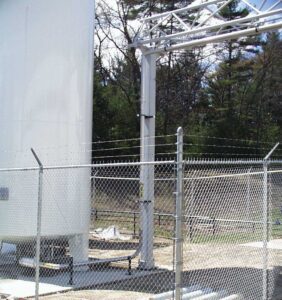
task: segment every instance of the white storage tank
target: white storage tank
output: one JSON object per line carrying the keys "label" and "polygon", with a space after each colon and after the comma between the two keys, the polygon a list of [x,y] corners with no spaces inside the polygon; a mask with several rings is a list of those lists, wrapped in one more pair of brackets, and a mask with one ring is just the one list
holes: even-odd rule
{"label": "white storage tank", "polygon": [[[30,151],[31,146],[35,150],[44,165],[87,164],[91,163],[91,153],[85,151],[85,145],[91,145],[92,119],[93,56],[94,22],[94,0],[0,0],[0,168],[14,168],[38,166]],[[43,191],[42,232],[43,237],[54,238],[63,236],[69,238],[73,254],[76,260],[87,259],[87,250],[90,204],[90,169],[76,170],[48,170],[44,172]],[[36,236],[36,230],[38,170],[25,172],[0,172],[0,240],[15,241],[30,240]]]}

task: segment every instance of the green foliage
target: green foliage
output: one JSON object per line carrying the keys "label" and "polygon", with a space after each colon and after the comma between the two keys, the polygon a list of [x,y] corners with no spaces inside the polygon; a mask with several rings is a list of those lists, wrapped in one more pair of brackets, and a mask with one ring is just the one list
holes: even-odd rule
{"label": "green foliage", "polygon": [[[216,60],[215,66],[211,69],[206,66],[204,57],[207,53],[200,49],[173,54],[169,53],[165,59],[160,59],[157,68],[157,105],[156,128],[156,135],[167,135],[175,132],[178,126],[182,126],[186,134],[191,135],[187,143],[191,145],[186,149],[191,153],[220,153],[224,156],[234,152],[234,156],[245,153],[247,148],[250,155],[264,156],[265,152],[259,149],[262,142],[275,142],[282,139],[282,85],[281,81],[282,69],[282,42],[278,34],[272,33],[264,37],[259,36],[236,40],[232,40],[221,44],[221,49],[215,54]],[[140,82],[141,78],[139,61],[135,48],[124,51],[106,72],[101,57],[97,58],[94,87],[94,131],[93,140],[125,139],[139,136],[139,120],[137,116],[140,112]],[[189,1],[150,1],[125,0],[120,1],[126,8],[126,18],[133,19],[145,12],[148,14],[180,7],[189,3]],[[238,1],[233,1],[222,10],[221,15],[229,20],[248,15],[248,10],[238,5]],[[215,148],[210,147],[211,141],[202,137],[209,136],[238,140],[234,146],[242,148],[230,149],[230,141],[222,140],[221,147]],[[132,37],[128,36],[129,31],[125,30],[125,38],[129,44]],[[126,142],[122,146],[130,146]],[[122,153],[130,153],[126,149]],[[249,142],[244,140],[254,140]]]}

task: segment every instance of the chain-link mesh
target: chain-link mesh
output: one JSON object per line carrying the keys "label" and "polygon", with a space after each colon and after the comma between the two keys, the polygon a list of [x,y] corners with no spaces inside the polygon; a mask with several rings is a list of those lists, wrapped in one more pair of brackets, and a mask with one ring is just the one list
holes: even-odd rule
{"label": "chain-link mesh", "polygon": [[[92,171],[92,185],[93,193],[91,213],[90,244],[90,257],[107,260],[106,265],[92,265],[98,273],[92,283],[96,288],[119,289],[142,291],[151,294],[161,292],[173,287],[173,257],[174,213],[174,169],[173,164],[165,164],[152,165],[155,177],[154,186],[150,184],[149,191],[150,197],[154,199],[154,229],[154,241],[153,254],[156,268],[152,270],[144,270],[139,266],[140,252],[146,237],[142,235],[140,182],[139,178],[142,165],[138,164],[120,165],[95,166]],[[132,275],[128,275],[128,258],[132,255],[131,268]],[[113,278],[111,278],[109,270],[112,270]]]}
{"label": "chain-link mesh", "polygon": [[268,275],[268,283],[267,281],[270,296],[273,295],[273,290],[275,295],[272,297],[276,297],[279,293],[281,296],[281,291],[276,291],[279,284],[276,279],[279,279],[279,272],[281,272],[282,262],[282,252],[281,248],[277,247],[282,240],[282,162],[277,163],[271,162],[268,165],[268,179],[269,191],[268,195],[269,199],[268,204],[268,216],[269,222],[268,233],[268,238],[270,246],[273,250],[269,251],[269,264],[272,268]]}
{"label": "chain-link mesh", "polygon": [[[66,292],[74,289],[89,290],[90,299],[95,299],[95,291],[109,291],[130,292],[128,299],[136,299],[141,296],[146,299],[160,293],[166,293],[175,289],[175,221],[177,164],[173,162],[154,162],[149,165],[140,163],[118,163],[83,166],[43,168],[42,182],[40,183],[40,169],[0,170],[0,237],[1,241],[0,268],[0,295],[19,297],[34,297],[36,272],[36,238],[40,230],[40,259],[39,294],[43,300],[47,294]],[[282,238],[281,188],[282,170],[281,162],[266,164],[262,161],[184,161],[183,182],[184,189],[182,219],[183,239],[183,268],[182,277],[183,299],[211,295],[219,299],[236,294],[239,299],[270,299],[273,291],[278,256],[282,253],[276,246],[276,241]],[[153,244],[145,234],[146,230],[153,230]],[[153,217],[151,226],[147,227],[146,221],[150,222],[150,206]],[[146,261],[153,262],[155,267],[146,268]],[[166,295],[166,300],[175,297],[172,291]],[[144,176],[149,169],[152,181]],[[40,200],[42,200],[42,210],[38,211]],[[264,247],[269,240],[269,248]]]}
{"label": "chain-link mesh", "polygon": [[20,258],[24,256],[34,255],[36,243],[37,223],[37,209],[38,187],[38,170],[2,170],[0,173],[0,297],[8,297],[12,294],[16,297],[21,297],[23,292],[23,288],[32,290],[31,295],[34,295],[34,285],[35,279],[33,270],[29,269],[25,269],[20,266]]}
{"label": "chain-link mesh", "polygon": [[[175,202],[174,196],[175,184],[175,170],[174,163],[157,162],[150,165],[155,180],[142,188],[147,189],[148,199],[152,200],[153,226],[148,229],[153,230],[153,242],[152,253],[154,265],[149,270],[140,264],[141,252],[147,237],[143,234],[144,222],[141,222],[141,209],[147,210],[147,201],[142,201],[140,185],[140,172],[143,165],[139,163],[108,164],[79,167],[67,167],[43,168],[41,187],[39,179],[39,170],[15,172],[0,172],[1,179],[0,198],[2,224],[1,239],[4,245],[0,257],[1,266],[0,273],[1,283],[6,276],[9,283],[0,286],[0,293],[20,297],[33,297],[35,292],[36,260],[36,236],[40,229],[40,263],[39,294],[41,298],[45,294],[67,291],[71,289],[116,290],[139,292],[143,295],[151,295],[174,289],[173,253]],[[39,214],[38,204],[42,199],[42,208]],[[12,248],[12,252],[6,253],[6,247]],[[38,229],[38,215],[42,216],[40,222]],[[148,261],[152,257],[144,257]],[[12,244],[7,246],[9,239]]]}
{"label": "chain-link mesh", "polygon": [[[265,173],[263,162],[255,164],[241,163],[226,163],[221,161],[215,162],[201,161],[185,163],[184,188],[184,244],[183,257],[184,265],[182,286],[198,285],[200,289],[215,293],[221,297],[232,295],[246,299],[271,299],[274,279],[273,272],[275,250],[267,249],[262,242],[266,239],[271,239],[271,216],[272,212],[270,192],[270,181],[268,177],[265,185]],[[269,283],[266,291],[263,283],[264,278]],[[267,219],[264,218],[267,212]],[[268,269],[265,275],[265,268]]]}

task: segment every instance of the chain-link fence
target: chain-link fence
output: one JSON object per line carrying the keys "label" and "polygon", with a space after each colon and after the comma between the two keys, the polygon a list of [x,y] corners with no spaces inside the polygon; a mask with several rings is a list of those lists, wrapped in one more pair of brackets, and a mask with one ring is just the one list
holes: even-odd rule
{"label": "chain-link fence", "polygon": [[281,212],[282,180],[282,162],[258,160],[182,160],[182,139],[178,139],[177,161],[159,161],[147,163],[133,162],[98,164],[83,166],[45,167],[25,169],[0,169],[0,237],[1,243],[0,266],[0,295],[4,297],[37,297],[44,299],[46,294],[61,293],[75,289],[112,290],[137,292],[129,299],[137,299],[139,295],[151,299],[271,299],[277,263],[275,259],[281,252],[275,243],[282,238]]}
{"label": "chain-link fence", "polygon": [[141,216],[141,191],[139,178],[141,168],[147,165],[139,163],[125,163],[99,164],[87,166],[49,167],[36,169],[0,170],[1,186],[0,192],[1,202],[1,231],[2,249],[0,257],[0,295],[12,295],[16,297],[33,297],[37,292],[40,297],[47,294],[67,291],[71,289],[90,289],[123,290],[148,294],[157,294],[174,288],[174,256],[175,198],[175,166],[173,161],[150,163],[154,174],[154,183],[150,184],[148,197],[154,202],[153,219],[153,242],[151,255],[153,258],[154,268],[147,269],[140,264],[142,247],[148,242],[142,233],[144,226]]}
{"label": "chain-link fence", "polygon": [[[275,175],[268,172],[265,168],[266,162],[260,161],[189,161],[185,162],[184,183],[184,229],[183,286],[198,285],[204,290],[208,290],[212,293],[217,293],[221,296],[233,295],[245,299],[270,299],[273,290],[275,262],[274,257],[276,250],[268,249],[266,243],[272,239],[272,215],[278,208],[281,203],[281,192],[274,202],[271,196],[271,178]],[[281,238],[280,226],[276,235]]]}

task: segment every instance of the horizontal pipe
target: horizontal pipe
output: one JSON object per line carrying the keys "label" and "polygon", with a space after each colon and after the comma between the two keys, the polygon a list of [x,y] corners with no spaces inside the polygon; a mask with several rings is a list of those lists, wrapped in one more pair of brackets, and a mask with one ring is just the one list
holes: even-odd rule
{"label": "horizontal pipe", "polygon": [[[169,291],[167,292],[161,293],[150,297],[149,300],[165,300],[171,298],[175,292],[176,291]],[[181,289],[182,294],[184,294],[194,292],[200,289],[201,287],[197,285],[196,285],[186,288],[186,287]]]}
{"label": "horizontal pipe", "polygon": [[132,255],[123,256],[119,256],[111,258],[86,261],[84,262],[78,262],[73,264],[74,267],[88,266],[105,263],[118,262],[120,261],[131,260],[135,258],[140,254],[143,241],[143,238],[141,233],[138,246],[134,253],[130,254]]}

